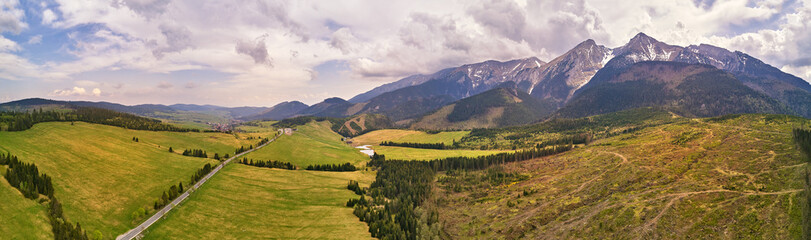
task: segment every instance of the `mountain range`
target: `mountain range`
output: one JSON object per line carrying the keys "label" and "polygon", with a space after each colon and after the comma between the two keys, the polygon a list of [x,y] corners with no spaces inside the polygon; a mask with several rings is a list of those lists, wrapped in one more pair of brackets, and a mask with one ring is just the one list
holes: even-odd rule
{"label": "mountain range", "polygon": [[[759,112],[790,114],[811,118],[811,85],[804,80],[782,71],[747,54],[705,44],[682,47],[661,42],[643,33],[639,33],[622,46],[611,48],[600,45],[590,39],[583,41],[567,52],[547,62],[534,57],[504,61],[492,60],[443,69],[435,73],[414,75],[378,87],[349,99],[329,98],[312,106],[296,101],[284,102],[270,108],[258,107],[225,108],[220,106],[180,104],[170,105],[138,105],[132,106],[103,102],[64,102],[48,103],[99,107],[147,116],[155,112],[189,111],[194,112],[226,112],[229,118],[247,120],[267,119],[278,120],[299,116],[336,117],[341,118],[363,114],[382,114],[399,126],[430,129],[447,128],[494,127],[530,123],[548,117],[583,117],[637,107],[660,106],[679,114],[691,116],[713,116],[722,114]],[[25,104],[45,104],[44,99],[28,99],[0,105],[0,110],[14,110]]]}

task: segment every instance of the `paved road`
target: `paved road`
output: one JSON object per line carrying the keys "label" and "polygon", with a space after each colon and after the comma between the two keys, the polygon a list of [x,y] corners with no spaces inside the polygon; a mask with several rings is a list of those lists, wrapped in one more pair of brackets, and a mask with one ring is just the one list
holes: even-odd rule
{"label": "paved road", "polygon": [[234,159],[238,158],[243,155],[265,146],[277,139],[281,135],[278,135],[266,143],[256,147],[253,149],[243,152],[232,157],[223,162],[216,167],[199,181],[190,189],[179,196],[169,204],[138,226],[123,234],[118,236],[115,240],[130,240],[135,238],[160,219],[167,213],[187,198],[192,193],[206,182],[210,178],[226,165]]}

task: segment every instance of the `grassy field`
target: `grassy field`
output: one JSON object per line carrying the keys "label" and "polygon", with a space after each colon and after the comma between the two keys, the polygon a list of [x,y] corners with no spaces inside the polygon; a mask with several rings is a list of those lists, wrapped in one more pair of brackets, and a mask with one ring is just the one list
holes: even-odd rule
{"label": "grassy field", "polygon": [[[4,239],[53,239],[53,237],[47,215],[47,207],[36,202],[36,201],[25,198],[18,190],[14,188],[4,179],[0,179],[0,201],[3,201],[0,205],[0,235]],[[4,173],[6,168],[0,166],[0,170]]]}
{"label": "grassy field", "polygon": [[[195,148],[229,150],[235,148],[227,144],[239,143],[231,135],[216,133],[177,133],[128,130],[116,127],[78,122],[74,123],[39,123],[29,130],[18,132],[0,132],[0,151],[7,151],[19,157],[22,161],[36,163],[42,173],[46,173],[53,178],[57,197],[63,204],[65,216],[71,221],[80,223],[88,232],[101,231],[105,237],[112,238],[136,225],[131,216],[132,212],[142,207],[149,209],[156,198],[170,186],[182,181],[186,184],[192,174],[206,163],[216,163],[215,160],[189,157],[168,153],[165,147],[157,148],[155,144],[172,145],[177,149],[184,147]],[[29,232],[25,235],[36,236],[39,232]],[[140,142],[131,141],[133,136],[139,137]]]}
{"label": "grassy field", "polygon": [[324,121],[322,122],[312,122],[302,126],[290,136],[285,135],[280,137],[273,143],[263,148],[248,154],[244,157],[257,160],[273,160],[287,162],[291,163],[302,168],[312,164],[336,164],[349,162],[355,164],[368,160],[368,156],[364,155],[357,150],[350,146],[340,141],[342,137],[331,130],[329,122]]}
{"label": "grassy field", "polygon": [[385,155],[387,159],[412,160],[431,160],[441,158],[461,156],[470,157],[484,156],[504,152],[510,152],[512,151],[500,150],[447,150],[425,149],[403,147],[383,146],[373,146],[373,148],[377,154]]}
{"label": "grassy field", "polygon": [[323,172],[261,168],[237,164],[231,164],[225,168],[164,219],[155,224],[146,235],[145,239],[339,239],[371,239],[367,226],[352,214],[352,208],[345,207],[346,200],[357,196],[345,188],[349,180],[359,180],[362,185],[368,186],[374,179],[374,173],[362,171],[352,172]]}
{"label": "grassy field", "polygon": [[459,131],[441,132],[434,134],[430,134],[422,131],[395,129],[384,129],[370,132],[353,138],[353,145],[359,146],[362,145],[377,145],[384,141],[423,143],[444,143],[447,145],[451,145],[454,140],[459,140],[471,131]]}
{"label": "grassy field", "polygon": [[509,164],[486,171],[440,174],[434,197],[428,202],[440,209],[440,218],[453,238],[546,238],[550,236],[567,239],[798,239],[802,237],[801,206],[804,202],[802,177],[806,164],[791,140],[790,129],[807,120],[770,115],[745,115],[741,117],[722,120],[702,119],[649,127],[639,131],[596,141],[588,146],[555,156]]}

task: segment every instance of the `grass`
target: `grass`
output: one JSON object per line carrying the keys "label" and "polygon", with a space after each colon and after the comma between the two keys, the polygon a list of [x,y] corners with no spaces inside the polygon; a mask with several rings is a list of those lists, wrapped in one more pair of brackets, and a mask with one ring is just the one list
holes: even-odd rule
{"label": "grass", "polygon": [[354,148],[340,141],[342,137],[330,129],[330,123],[326,121],[320,122],[311,122],[298,128],[291,136],[285,135],[280,137],[273,143],[258,150],[245,155],[246,158],[257,160],[273,160],[285,162],[289,162],[301,168],[314,164],[338,164],[348,162],[354,164],[360,163],[369,159],[368,156],[364,155]]}
{"label": "grass", "polygon": [[430,134],[423,131],[392,129],[384,129],[370,132],[354,138],[352,139],[354,145],[377,145],[384,141],[404,142],[427,143],[444,143],[447,145],[452,145],[454,140],[459,141],[461,138],[470,133],[470,131],[457,131],[441,132],[434,134]]}
{"label": "grass", "polygon": [[459,150],[455,149],[451,150],[424,149],[403,147],[383,146],[374,146],[373,148],[377,154],[385,155],[387,159],[414,160],[431,160],[441,158],[461,156],[470,157],[484,156],[504,152],[512,152],[505,150]]}
{"label": "grass", "polygon": [[596,141],[589,145],[559,155],[504,165],[502,171],[528,177],[495,183],[487,181],[487,171],[453,172],[440,174],[433,200],[427,201],[439,208],[441,221],[452,238],[542,238],[550,236],[567,239],[633,239],[637,238],[678,239],[798,239],[802,237],[802,216],[799,204],[804,196],[802,178],[806,164],[791,139],[790,129],[806,120],[768,115],[745,115],[724,120],[698,119],[648,127],[639,131]]}
{"label": "grass", "polygon": [[[0,179],[0,199],[2,203],[0,206],[0,235],[5,239],[52,239],[53,237],[47,215],[47,206],[39,204],[34,200],[27,199],[16,189],[9,185],[5,179]],[[5,172],[5,167],[0,167],[0,171]]]}
{"label": "grass", "polygon": [[144,239],[255,239],[260,238],[283,239],[371,239],[367,226],[352,214],[352,208],[345,207],[346,200],[358,197],[345,188],[349,180],[359,180],[362,185],[368,186],[374,179],[374,173],[365,171],[349,172],[325,172],[260,168],[237,164],[231,164],[223,169],[221,173],[210,179],[208,183],[191,195],[189,199],[162,220],[156,223],[146,235]]}
{"label": "grass", "polygon": [[[42,173],[46,173],[53,178],[56,195],[63,204],[65,216],[72,222],[79,222],[84,229],[91,233],[97,229],[107,238],[113,238],[138,224],[131,217],[132,212],[142,207],[150,209],[154,200],[170,186],[182,181],[186,184],[192,174],[206,163],[217,163],[213,160],[189,157],[168,153],[165,147],[157,148],[155,144],[159,143],[163,146],[174,145],[176,149],[186,148],[220,149],[224,151],[235,147],[227,145],[239,142],[230,135],[218,133],[181,133],[138,131],[108,126],[78,122],[74,124],[53,122],[37,124],[29,130],[18,132],[0,132],[0,151],[7,151],[19,157],[22,161],[36,163]],[[139,137],[141,141],[136,143],[131,140],[133,136]],[[24,235],[36,236],[41,233],[29,232]]]}

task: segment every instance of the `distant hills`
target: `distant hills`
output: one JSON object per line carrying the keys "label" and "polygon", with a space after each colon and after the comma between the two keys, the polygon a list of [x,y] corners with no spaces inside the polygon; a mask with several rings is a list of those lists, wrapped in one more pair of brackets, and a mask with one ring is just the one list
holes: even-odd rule
{"label": "distant hills", "polygon": [[[277,120],[300,116],[345,118],[362,114],[382,114],[397,126],[430,129],[486,127],[506,126],[542,120],[547,117],[581,117],[639,107],[663,107],[675,113],[691,116],[712,116],[731,113],[780,113],[811,117],[811,85],[804,80],[780,70],[744,53],[704,44],[682,47],[661,42],[640,32],[621,47],[611,48],[603,46],[590,39],[584,41],[562,55],[548,62],[532,57],[501,62],[492,60],[444,69],[432,74],[413,75],[378,87],[349,99],[329,98],[312,106],[296,101],[284,102],[270,108],[256,107],[227,108],[209,105],[178,104],[172,105],[141,105],[129,106],[104,102],[68,102],[39,99],[28,99],[0,105],[0,110],[24,109],[26,105],[55,106],[62,104],[98,107],[148,116],[153,113],[180,111],[218,114],[231,119],[252,120],[264,119]],[[516,99],[512,103],[503,99]]]}

